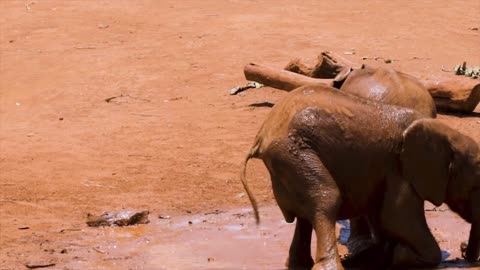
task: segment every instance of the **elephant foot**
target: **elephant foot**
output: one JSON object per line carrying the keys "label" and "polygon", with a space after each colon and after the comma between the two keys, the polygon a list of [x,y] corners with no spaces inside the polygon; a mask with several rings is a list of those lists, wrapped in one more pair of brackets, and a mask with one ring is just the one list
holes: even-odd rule
{"label": "elephant foot", "polygon": [[390,263],[391,252],[392,251],[388,252],[390,249],[382,245],[376,244],[371,244],[366,248],[365,248],[360,251],[353,253],[348,254],[342,258],[342,265],[346,268],[365,269],[369,269],[376,270],[385,269]]}
{"label": "elephant foot", "polygon": [[352,237],[347,241],[346,245],[348,249],[351,254],[356,254],[361,252],[374,246],[375,242],[374,241],[370,235],[359,235],[361,236],[356,236]]}
{"label": "elephant foot", "polygon": [[340,260],[336,259],[338,260],[330,261],[332,260],[320,262],[316,262],[313,267],[312,270],[344,270],[344,268],[340,262]]}
{"label": "elephant foot", "polygon": [[309,270],[313,267],[314,263],[314,262],[311,256],[303,257],[298,257],[298,256],[294,258],[292,257],[288,257],[286,261],[286,265],[287,269],[292,270],[302,270],[306,269]]}

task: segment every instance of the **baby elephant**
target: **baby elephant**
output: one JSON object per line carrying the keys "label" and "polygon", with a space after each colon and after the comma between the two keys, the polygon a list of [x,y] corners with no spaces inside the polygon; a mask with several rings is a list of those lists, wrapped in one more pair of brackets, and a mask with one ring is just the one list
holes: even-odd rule
{"label": "baby elephant", "polygon": [[[304,86],[293,91],[272,109],[256,137],[255,142],[243,165],[242,182],[253,206],[257,220],[259,219],[256,203],[246,183],[245,172],[247,161],[252,158],[262,159],[270,174],[275,198],[287,222],[291,223],[296,219],[296,228],[289,252],[288,267],[294,268],[343,269],[336,246],[335,224],[337,220],[365,216],[376,241],[383,253],[378,258],[389,258],[385,265],[396,268],[432,267],[441,263],[441,251],[427,225],[424,213],[424,200],[438,206],[445,202],[455,212],[472,225],[465,258],[470,261],[478,261],[480,250],[480,149],[472,139],[442,124],[438,120],[426,118],[413,110],[362,99],[327,86]],[[311,258],[310,249],[312,228],[316,231],[317,245],[315,260]]]}

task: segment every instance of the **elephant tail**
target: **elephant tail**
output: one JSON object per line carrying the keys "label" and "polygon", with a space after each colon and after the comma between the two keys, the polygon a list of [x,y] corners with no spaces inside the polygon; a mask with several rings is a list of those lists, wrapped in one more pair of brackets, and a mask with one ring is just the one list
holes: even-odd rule
{"label": "elephant tail", "polygon": [[253,195],[248,186],[246,176],[246,170],[248,161],[253,158],[258,158],[259,150],[259,145],[257,142],[254,147],[251,149],[250,153],[246,156],[244,161],[242,165],[240,180],[241,180],[243,187],[251,203],[254,213],[257,226],[260,222],[260,221],[257,203],[256,200]]}

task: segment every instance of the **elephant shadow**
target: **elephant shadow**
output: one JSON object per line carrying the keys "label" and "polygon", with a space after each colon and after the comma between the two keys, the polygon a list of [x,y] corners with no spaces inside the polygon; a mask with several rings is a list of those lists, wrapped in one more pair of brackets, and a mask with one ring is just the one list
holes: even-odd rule
{"label": "elephant shadow", "polygon": [[472,112],[467,114],[463,113],[455,112],[450,112],[446,111],[448,112],[441,112],[442,114],[451,116],[461,118],[479,118],[480,116],[480,112]]}
{"label": "elephant shadow", "polygon": [[[449,269],[453,268],[460,269],[471,269],[475,267],[479,267],[480,263],[472,263],[468,262],[463,259],[454,259],[446,260],[450,255],[449,251],[442,250],[442,263],[435,268],[429,268],[432,269]],[[340,220],[336,222],[340,227],[340,233],[338,237],[338,241],[339,243],[348,247],[348,241],[350,234],[350,227],[349,220]],[[344,268],[347,270],[368,270],[361,268]],[[424,270],[426,268],[421,268]]]}

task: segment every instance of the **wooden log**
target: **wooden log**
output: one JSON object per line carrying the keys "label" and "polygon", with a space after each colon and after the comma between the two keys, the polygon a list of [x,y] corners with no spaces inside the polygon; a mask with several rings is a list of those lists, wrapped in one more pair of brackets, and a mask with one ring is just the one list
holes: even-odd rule
{"label": "wooden log", "polygon": [[[458,76],[454,77],[450,76],[442,77],[426,77],[417,75],[428,91],[434,99],[438,111],[450,112],[469,113],[473,112],[480,101],[480,81],[473,79]],[[310,77],[285,70],[254,64],[252,63],[245,66],[244,73],[247,80],[255,81],[271,87],[286,91],[290,91],[301,86],[308,85],[326,84],[332,86],[333,84],[333,79],[319,79]]]}
{"label": "wooden log", "polygon": [[338,55],[327,51],[323,51],[317,58],[317,62],[312,68],[303,63],[301,59],[294,59],[288,63],[284,69],[292,72],[304,75],[310,77],[315,78],[332,79],[341,72],[346,69],[351,68],[360,68],[361,65],[352,62]]}
{"label": "wooden log", "polygon": [[280,69],[250,63],[245,66],[244,70],[245,78],[252,81],[258,82],[271,87],[276,88],[281,90],[290,91],[304,85],[311,85],[326,84],[331,86],[333,83],[333,79],[317,79],[302,75],[292,72]]}
{"label": "wooden log", "polygon": [[449,76],[447,77],[440,77],[420,78],[421,83],[422,82],[434,99],[438,111],[451,112],[470,113],[474,111],[480,101],[480,81],[460,76],[456,77]]}

